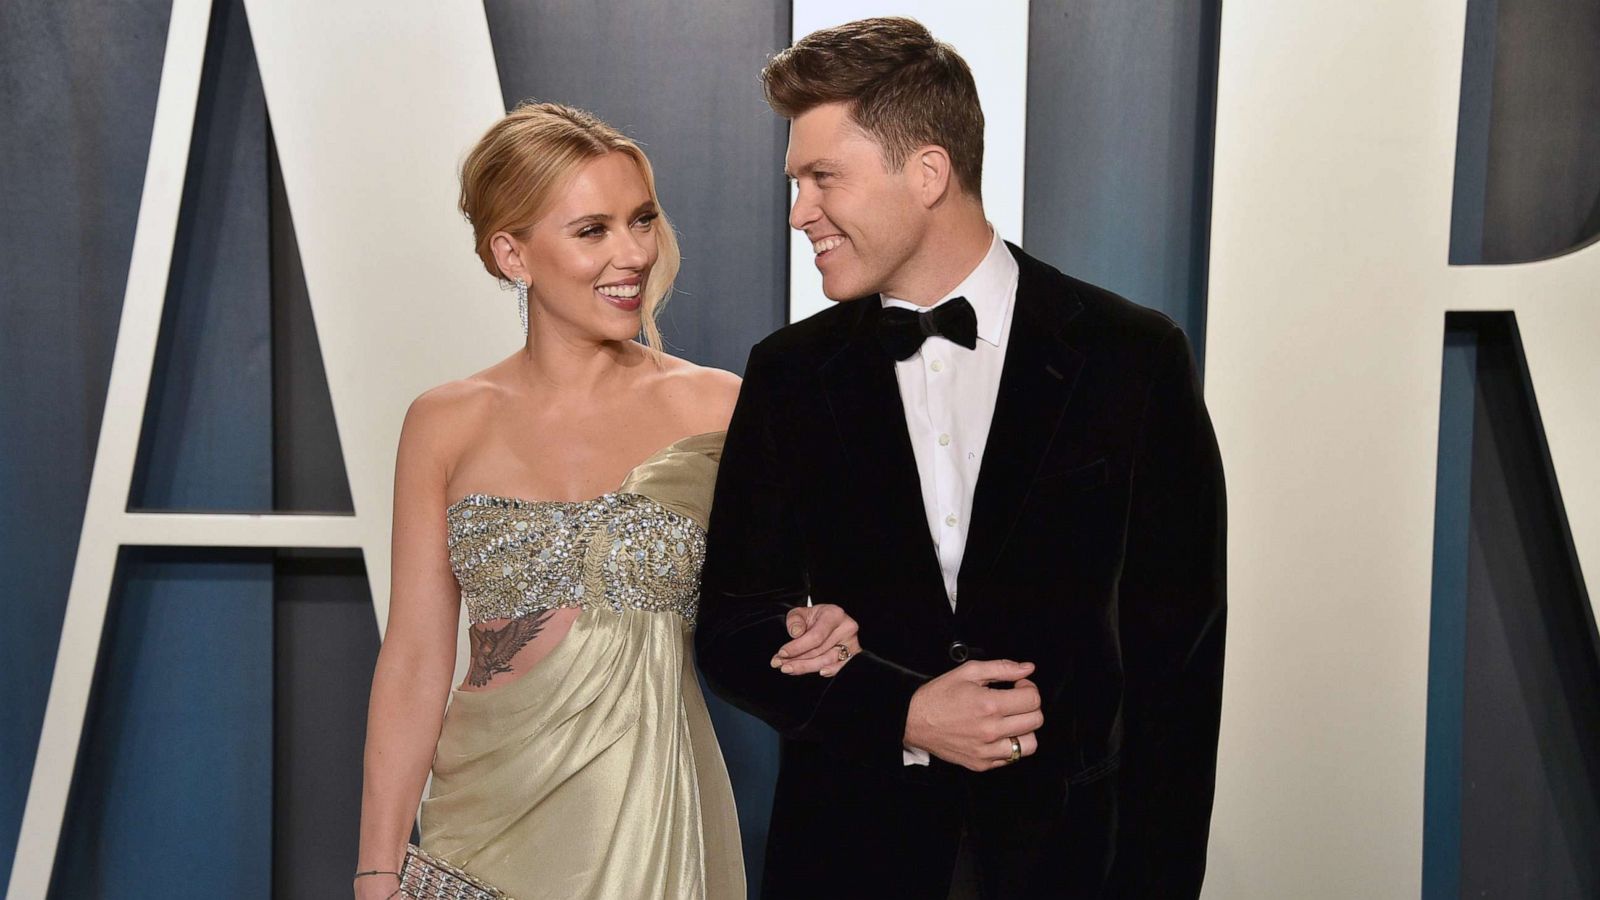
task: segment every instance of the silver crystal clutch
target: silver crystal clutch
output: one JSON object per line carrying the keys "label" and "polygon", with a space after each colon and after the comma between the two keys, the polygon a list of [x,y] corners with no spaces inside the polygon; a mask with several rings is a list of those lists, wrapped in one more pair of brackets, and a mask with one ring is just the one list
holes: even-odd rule
{"label": "silver crystal clutch", "polygon": [[408,845],[401,873],[400,893],[405,897],[415,900],[513,900],[506,893],[470,874],[430,855],[415,845]]}

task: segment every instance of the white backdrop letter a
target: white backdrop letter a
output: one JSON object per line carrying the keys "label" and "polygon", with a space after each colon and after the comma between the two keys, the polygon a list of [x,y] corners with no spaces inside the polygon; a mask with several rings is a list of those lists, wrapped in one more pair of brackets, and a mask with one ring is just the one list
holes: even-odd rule
{"label": "white backdrop letter a", "polygon": [[431,0],[332,4],[307,0],[249,0],[245,3],[302,257],[354,504],[355,516],[130,514],[126,506],[157,342],[206,47],[210,0],[175,0],[172,13],[123,310],[84,523],[49,698],[7,894],[13,900],[43,900],[47,893],[91,689],[96,655],[80,649],[100,645],[119,546],[358,547],[364,555],[380,629],[386,619],[389,581],[389,534],[394,450],[407,403],[427,387],[477,370],[520,343],[515,314],[476,261],[469,230],[455,210],[457,162],[484,129],[504,112],[482,4]]}

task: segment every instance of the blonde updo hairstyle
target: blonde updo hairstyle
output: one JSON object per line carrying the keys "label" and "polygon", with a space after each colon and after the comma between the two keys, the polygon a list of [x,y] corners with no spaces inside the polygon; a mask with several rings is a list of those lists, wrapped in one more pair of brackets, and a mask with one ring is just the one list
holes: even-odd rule
{"label": "blonde updo hairstyle", "polygon": [[652,167],[638,144],[586,111],[560,104],[524,101],[487,131],[462,164],[459,208],[473,227],[477,253],[490,275],[506,281],[496,261],[491,244],[492,236],[503,231],[522,241],[583,163],[617,151],[629,156],[638,167],[658,214],[654,229],[659,253],[646,281],[641,303],[644,344],[657,353],[662,342],[656,318],[669,295],[680,266],[680,253],[674,231],[660,207]]}

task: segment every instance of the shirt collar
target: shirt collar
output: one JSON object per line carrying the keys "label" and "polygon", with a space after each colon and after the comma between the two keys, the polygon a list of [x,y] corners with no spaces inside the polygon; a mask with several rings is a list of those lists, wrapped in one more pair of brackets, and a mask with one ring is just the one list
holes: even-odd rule
{"label": "shirt collar", "polygon": [[[959,296],[966,298],[973,308],[977,319],[978,338],[991,346],[999,347],[1004,337],[1007,316],[1013,304],[1019,271],[1016,261],[997,232],[991,226],[992,240],[988,252],[973,271],[952,290],[929,308],[936,307]],[[897,306],[920,311],[924,308],[908,301],[882,294],[881,303],[884,307]]]}

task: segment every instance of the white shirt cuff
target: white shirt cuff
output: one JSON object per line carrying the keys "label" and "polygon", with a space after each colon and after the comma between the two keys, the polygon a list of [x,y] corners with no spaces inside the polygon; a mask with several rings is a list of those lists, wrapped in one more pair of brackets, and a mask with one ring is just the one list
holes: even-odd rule
{"label": "white shirt cuff", "polygon": [[903,765],[909,766],[914,765],[926,766],[930,764],[930,757],[927,751],[919,749],[909,748],[903,748]]}

